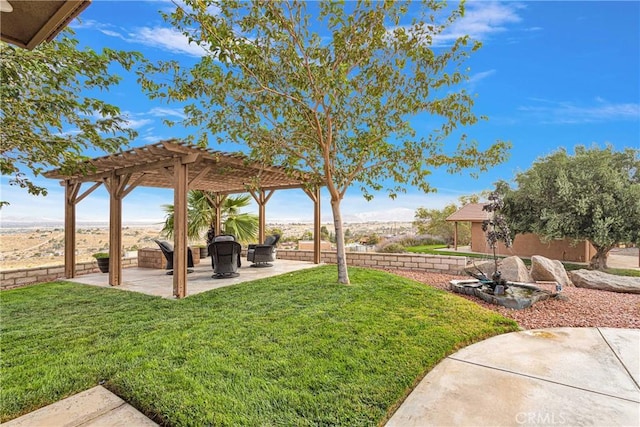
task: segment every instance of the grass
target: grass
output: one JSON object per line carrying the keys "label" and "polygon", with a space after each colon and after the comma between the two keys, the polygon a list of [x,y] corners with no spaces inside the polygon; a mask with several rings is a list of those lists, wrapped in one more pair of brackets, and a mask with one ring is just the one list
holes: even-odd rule
{"label": "grass", "polygon": [[[422,253],[449,256],[464,256],[470,258],[477,258],[489,260],[494,258],[491,254],[472,253],[452,251],[444,251],[438,249],[446,248],[446,245],[425,245],[404,248],[409,252],[414,253]],[[609,268],[604,270],[605,272],[614,275],[640,277],[640,270],[615,268]],[[562,262],[567,271],[582,269],[586,268],[586,264],[578,264],[567,262]],[[525,265],[530,266],[532,261],[528,258],[522,258]],[[498,255],[498,258],[506,258],[506,255]]]}
{"label": "grass", "polygon": [[383,423],[424,374],[447,355],[472,342],[517,329],[516,323],[466,300],[385,272],[350,268],[352,286],[336,285],[335,267],[327,266],[219,289],[176,301],[111,289],[96,288],[65,282],[55,282],[1,292],[0,421],[5,421],[102,383],[156,421],[166,425],[368,425]]}

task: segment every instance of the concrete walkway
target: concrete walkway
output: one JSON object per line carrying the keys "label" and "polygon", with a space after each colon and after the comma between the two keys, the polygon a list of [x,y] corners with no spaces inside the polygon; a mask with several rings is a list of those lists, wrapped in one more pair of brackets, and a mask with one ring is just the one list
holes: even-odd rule
{"label": "concrete walkway", "polygon": [[40,427],[49,426],[54,427],[58,426],[73,427],[137,427],[158,426],[158,425],[117,396],[101,386],[97,386],[90,389],[35,411],[2,424],[5,427]]}
{"label": "concrete walkway", "polygon": [[603,328],[555,328],[511,333],[494,337],[467,347],[448,357],[427,374],[387,423],[386,427],[437,426],[573,426],[582,425],[605,426],[640,426],[640,330]]}

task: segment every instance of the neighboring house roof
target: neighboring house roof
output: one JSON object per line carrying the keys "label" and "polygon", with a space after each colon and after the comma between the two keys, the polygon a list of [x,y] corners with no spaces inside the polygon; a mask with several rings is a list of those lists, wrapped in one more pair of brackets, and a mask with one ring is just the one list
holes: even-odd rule
{"label": "neighboring house roof", "polygon": [[89,5],[91,0],[54,0],[40,1],[9,0],[2,2],[2,12],[0,16],[0,34],[3,41],[31,50],[44,41],[50,41],[81,12]]}
{"label": "neighboring house roof", "polygon": [[471,203],[466,205],[465,205],[460,209],[446,218],[446,221],[460,221],[481,222],[487,219],[490,219],[490,213],[482,209],[487,204],[483,203]]}

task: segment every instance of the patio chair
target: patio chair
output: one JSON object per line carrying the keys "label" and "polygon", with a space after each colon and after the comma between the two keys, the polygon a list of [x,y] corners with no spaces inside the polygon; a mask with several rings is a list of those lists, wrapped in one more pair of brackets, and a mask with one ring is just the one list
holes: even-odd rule
{"label": "patio chair", "polygon": [[272,262],[276,260],[276,245],[280,239],[280,235],[275,234],[266,238],[263,244],[251,244],[248,246],[247,257],[248,261],[252,262],[251,267],[269,267],[273,266]]}
{"label": "patio chair", "polygon": [[[217,236],[208,248],[212,259],[212,265],[214,272],[212,278],[218,279],[235,277],[239,276],[238,269],[240,262],[241,245],[233,239],[227,239],[226,236]],[[220,239],[222,237],[225,239]]]}
{"label": "patio chair", "polygon": [[[165,274],[170,275],[174,274],[173,273],[173,261],[174,251],[173,246],[169,243],[165,241],[160,241],[154,238],[153,242],[157,243],[165,257],[167,262],[166,270],[170,270]],[[193,257],[192,253],[191,248],[187,247],[187,273],[191,273],[195,270],[189,268],[189,267],[193,268],[194,266]]]}
{"label": "patio chair", "polygon": [[[236,241],[236,239],[234,235],[228,234],[222,234],[212,238],[212,241],[208,243],[207,248],[211,257],[212,268],[215,270],[215,260],[209,247],[213,242],[232,241]],[[237,265],[239,269],[241,266],[241,258],[242,257],[238,256]]]}

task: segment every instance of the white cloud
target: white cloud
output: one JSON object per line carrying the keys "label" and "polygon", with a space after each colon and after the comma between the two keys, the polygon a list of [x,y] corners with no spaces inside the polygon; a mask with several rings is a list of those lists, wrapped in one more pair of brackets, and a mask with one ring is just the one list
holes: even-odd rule
{"label": "white cloud", "polygon": [[127,118],[126,121],[126,125],[131,128],[137,129],[142,127],[151,123],[153,123],[153,120],[149,119],[141,119]]}
{"label": "white cloud", "polygon": [[547,124],[575,124],[618,121],[637,120],[640,115],[640,104],[636,103],[611,103],[597,96],[594,103],[587,105],[580,105],[572,102],[564,101],[557,101],[535,98],[530,99],[534,104],[519,107],[518,110],[537,119],[542,123]]}
{"label": "white cloud", "polygon": [[160,117],[164,117],[169,116],[176,117],[182,119],[187,118],[184,114],[182,109],[174,108],[167,108],[157,107],[150,110],[149,113],[151,116]]}
{"label": "white cloud", "polygon": [[467,84],[471,87],[473,87],[481,81],[495,74],[497,70],[493,69],[492,69],[490,70],[476,73],[470,76],[468,81]]}
{"label": "white cloud", "polygon": [[521,22],[522,18],[518,15],[518,11],[523,7],[520,3],[515,3],[485,2],[477,1],[467,3],[466,8],[465,15],[456,21],[443,32],[434,39],[434,45],[446,45],[451,44],[460,37],[468,35],[474,40],[485,40],[491,35],[502,32],[507,31],[507,25]]}
{"label": "white cloud", "polygon": [[194,43],[190,43],[187,37],[175,29],[163,27],[142,27],[137,29],[133,32],[128,34],[128,41],[142,44],[175,53],[181,53],[196,57],[200,57],[208,53],[205,49]]}

